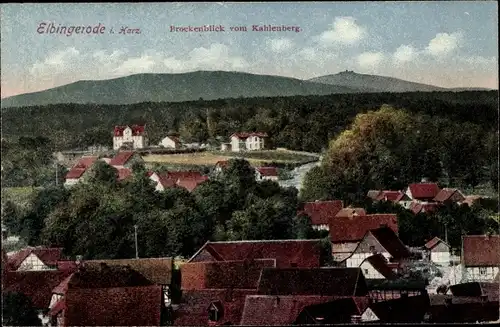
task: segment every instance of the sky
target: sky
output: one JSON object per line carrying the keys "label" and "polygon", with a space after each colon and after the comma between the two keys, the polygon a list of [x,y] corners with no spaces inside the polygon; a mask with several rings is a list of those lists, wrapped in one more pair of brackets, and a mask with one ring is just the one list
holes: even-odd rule
{"label": "sky", "polygon": [[[475,87],[498,88],[498,9],[496,1],[434,1],[430,2],[323,2],[225,3],[112,3],[6,4],[1,4],[1,97],[38,91],[82,80],[103,80],[140,73],[180,73],[201,70],[220,70],[284,76],[305,79],[351,70],[359,73],[389,76],[444,87]],[[104,25],[103,34],[50,34],[39,28],[41,23],[57,26],[84,26],[79,31]],[[199,27],[206,25],[223,26],[225,31],[189,32],[172,32],[171,27]],[[252,25],[291,26],[290,31],[254,31]],[[247,31],[232,31],[229,27],[246,27]],[[132,33],[119,33],[123,29]]]}

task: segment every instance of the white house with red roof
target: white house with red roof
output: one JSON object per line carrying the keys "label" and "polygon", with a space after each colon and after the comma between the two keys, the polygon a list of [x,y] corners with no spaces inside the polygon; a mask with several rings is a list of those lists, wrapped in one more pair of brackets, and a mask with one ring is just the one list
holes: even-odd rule
{"label": "white house with red roof", "polygon": [[120,151],[110,160],[108,164],[118,169],[121,168],[131,168],[133,164],[137,162],[142,163],[144,162],[141,156],[137,153],[133,151]]}
{"label": "white house with red roof", "polygon": [[429,259],[436,264],[445,266],[449,266],[451,258],[450,255],[450,246],[445,242],[437,237],[435,237],[429,241],[424,245],[424,249],[427,251]]}
{"label": "white house with red roof", "polygon": [[179,138],[175,136],[165,136],[159,143],[159,145],[165,148],[175,149],[179,149],[180,148],[182,144]]}
{"label": "white house with red roof", "polygon": [[57,269],[57,263],[62,257],[62,248],[29,247],[19,251],[8,257],[8,268],[12,271],[32,271],[55,270]]}
{"label": "white house with red roof", "polygon": [[255,177],[257,181],[268,180],[274,181],[278,181],[278,169],[275,167],[256,167],[255,170]]}
{"label": "white house with red roof", "polygon": [[267,133],[259,132],[242,132],[238,133],[233,133],[230,137],[231,151],[235,152],[246,151],[250,151],[261,150],[265,149],[266,144],[265,140],[268,136]]}
{"label": "white house with red roof", "polygon": [[178,171],[176,172],[168,172],[164,173],[148,172],[148,175],[155,184],[155,190],[161,192],[168,188],[175,187],[182,187],[186,189],[191,192],[202,183],[208,180],[208,176],[203,176],[200,172],[196,171]]}
{"label": "white house with red roof", "polygon": [[81,181],[85,178],[84,176],[90,169],[90,168],[98,158],[97,156],[85,156],[78,160],[78,161],[68,172],[65,177],[65,181],[64,186],[70,186],[75,184]]}
{"label": "white house with red roof", "polygon": [[[342,262],[353,255],[360,242],[364,239],[365,235],[368,231],[382,227],[390,227],[396,234],[398,231],[398,222],[396,214],[367,214],[363,215],[346,217],[340,217],[336,216],[329,219],[329,232],[332,245],[332,253],[334,261],[338,262]],[[359,264],[366,258],[366,256],[360,259]]]}
{"label": "white house with red roof", "polygon": [[462,257],[463,275],[462,282],[493,282],[499,272],[500,260],[500,235],[466,235],[462,237]]}
{"label": "white house with red roof", "polygon": [[314,202],[306,202],[302,211],[299,211],[298,214],[306,214],[310,219],[312,228],[316,230],[329,230],[329,220],[334,217],[342,210],[343,206],[343,201],[339,200],[323,201],[318,200]]}
{"label": "white house with red roof", "polygon": [[113,149],[117,150],[124,146],[131,149],[139,149],[147,147],[148,141],[145,129],[146,125],[132,125],[130,126],[115,126],[114,130],[113,143]]}
{"label": "white house with red roof", "polygon": [[[386,259],[387,263],[396,263],[401,261],[410,257],[410,251],[402,242],[397,235],[394,230],[389,227],[382,227],[370,230],[366,232],[363,238],[352,254],[346,261],[346,267],[360,267],[365,260],[369,257],[376,254],[381,254]],[[366,271],[365,274],[369,276],[378,274],[376,271]]]}

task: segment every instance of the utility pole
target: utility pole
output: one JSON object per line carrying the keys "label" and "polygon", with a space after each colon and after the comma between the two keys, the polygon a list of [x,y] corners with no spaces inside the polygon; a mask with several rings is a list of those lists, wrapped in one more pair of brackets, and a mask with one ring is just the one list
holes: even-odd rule
{"label": "utility pole", "polygon": [[57,160],[54,165],[55,169],[55,185],[58,186],[58,173]]}
{"label": "utility pole", "polygon": [[134,224],[135,238],[135,243],[136,259],[138,259],[139,258],[138,253],[138,248],[137,233],[137,227],[139,226],[135,225]]}

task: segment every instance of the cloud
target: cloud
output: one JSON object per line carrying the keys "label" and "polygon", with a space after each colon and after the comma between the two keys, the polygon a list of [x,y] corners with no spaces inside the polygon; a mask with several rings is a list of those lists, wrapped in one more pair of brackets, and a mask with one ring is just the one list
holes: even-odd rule
{"label": "cloud", "polygon": [[429,43],[426,49],[426,52],[434,56],[445,56],[449,54],[458,48],[461,44],[463,40],[463,36],[461,32],[450,33],[452,34],[444,33],[438,33]]}
{"label": "cloud", "polygon": [[417,51],[410,45],[400,45],[402,46],[398,47],[393,55],[393,58],[396,63],[401,63],[410,61],[414,59],[417,55]]}
{"label": "cloud", "polygon": [[319,37],[319,42],[324,45],[327,46],[340,43],[340,44],[351,45],[357,42],[365,37],[367,33],[365,28],[357,24],[354,18],[349,16],[350,17],[336,17],[333,24],[331,29],[323,32]]}
{"label": "cloud", "polygon": [[80,53],[75,47],[71,47],[66,49],[58,51],[48,57],[43,61],[39,61],[34,64],[30,69],[30,73],[33,75],[43,75],[47,74],[61,71],[69,67],[66,67],[79,57]]}
{"label": "cloud", "polygon": [[384,54],[380,52],[365,52],[361,54],[357,57],[357,59],[358,65],[363,68],[374,68],[378,66],[382,61],[384,58]]}
{"label": "cloud", "polygon": [[497,71],[498,65],[498,59],[495,57],[470,56],[465,56],[467,57],[461,57],[460,60],[464,63],[475,67],[482,66],[490,67],[492,70]]}
{"label": "cloud", "polygon": [[223,44],[219,43],[215,43],[206,48],[201,46],[190,51],[184,59],[179,59],[175,57],[168,57],[163,60],[163,64],[168,71],[175,72],[182,72],[202,69],[211,70],[218,70],[229,69],[236,70],[248,67],[248,62],[243,57],[231,54],[230,48]]}
{"label": "cloud", "polygon": [[129,74],[144,73],[153,72],[153,69],[158,62],[157,58],[151,55],[144,54],[139,57],[131,58],[124,61],[119,67],[114,70],[115,73],[122,74]]}
{"label": "cloud", "polygon": [[283,38],[281,39],[270,39],[266,41],[267,45],[273,52],[280,53],[288,50],[292,48],[294,44],[293,41],[287,38]]}

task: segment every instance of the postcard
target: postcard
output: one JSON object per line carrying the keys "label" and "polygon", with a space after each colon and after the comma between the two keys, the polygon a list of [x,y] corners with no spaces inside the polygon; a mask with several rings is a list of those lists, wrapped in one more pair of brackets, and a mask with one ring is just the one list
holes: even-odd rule
{"label": "postcard", "polygon": [[500,264],[498,62],[498,4],[493,1],[417,1],[347,2],[267,2],[85,3],[9,3],[1,5],[1,50],[2,325],[51,326],[134,326],[305,325],[318,324],[499,322]]}

